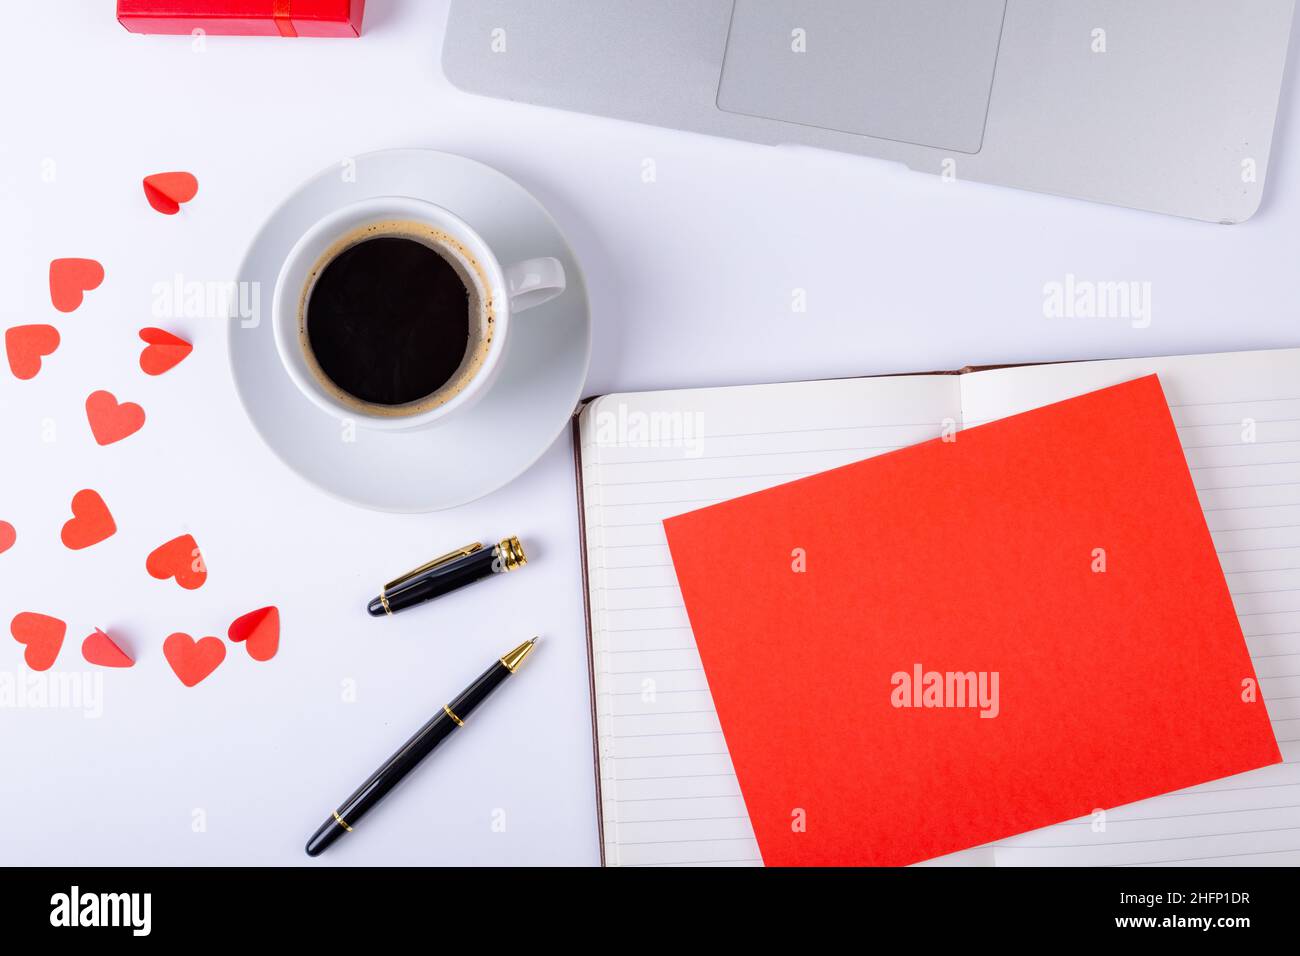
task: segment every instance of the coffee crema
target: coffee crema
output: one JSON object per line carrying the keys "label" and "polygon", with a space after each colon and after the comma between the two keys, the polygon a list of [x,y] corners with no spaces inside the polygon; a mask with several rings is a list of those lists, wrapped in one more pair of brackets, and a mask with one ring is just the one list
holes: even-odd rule
{"label": "coffee crema", "polygon": [[297,313],[300,344],[311,372],[333,397],[362,413],[400,417],[422,413],[444,405],[465,389],[482,368],[491,348],[494,320],[487,272],[462,243],[440,229],[412,220],[390,220],[366,224],[340,238],[318,258],[304,282]]}

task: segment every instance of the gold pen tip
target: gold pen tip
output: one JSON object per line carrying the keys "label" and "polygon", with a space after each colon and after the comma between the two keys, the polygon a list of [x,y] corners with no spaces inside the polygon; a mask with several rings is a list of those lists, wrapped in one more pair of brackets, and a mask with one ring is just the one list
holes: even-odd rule
{"label": "gold pen tip", "polygon": [[500,658],[500,662],[513,674],[526,657],[530,654],[536,645],[538,638],[535,636],[521,644]]}

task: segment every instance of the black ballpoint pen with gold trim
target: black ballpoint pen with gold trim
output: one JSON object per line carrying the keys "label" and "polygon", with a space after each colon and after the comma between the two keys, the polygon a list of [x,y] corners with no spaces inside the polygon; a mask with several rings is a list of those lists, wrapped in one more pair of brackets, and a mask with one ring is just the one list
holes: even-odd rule
{"label": "black ballpoint pen with gold trim", "polygon": [[446,705],[415,734],[330,815],[307,842],[305,849],[309,856],[317,856],[343,835],[351,831],[361,818],[445,739],[465,724],[470,715],[490,694],[513,674],[535,646],[537,638],[532,638],[505,654],[457,697]]}
{"label": "black ballpoint pen with gold trim", "polygon": [[432,560],[384,585],[377,596],[368,603],[367,610],[372,617],[383,617],[426,602],[484,578],[523,567],[527,561],[522,545],[517,536],[503,539],[488,549],[477,541]]}

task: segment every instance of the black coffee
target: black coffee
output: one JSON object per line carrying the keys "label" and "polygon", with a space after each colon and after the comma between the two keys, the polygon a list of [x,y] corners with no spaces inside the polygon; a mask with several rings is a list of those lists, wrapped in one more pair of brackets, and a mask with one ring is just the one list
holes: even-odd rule
{"label": "black coffee", "polygon": [[407,405],[429,397],[447,385],[464,365],[478,319],[472,293],[461,273],[439,252],[417,239],[390,235],[364,239],[344,249],[320,270],[305,307],[305,336],[321,372],[339,389],[363,403],[385,406]]}

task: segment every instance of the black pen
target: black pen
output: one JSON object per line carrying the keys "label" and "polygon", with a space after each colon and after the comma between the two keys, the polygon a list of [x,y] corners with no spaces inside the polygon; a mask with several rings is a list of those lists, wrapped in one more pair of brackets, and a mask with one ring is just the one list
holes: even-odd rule
{"label": "black pen", "polygon": [[445,739],[463,725],[475,708],[516,671],[535,646],[537,637],[521,644],[500,658],[464,691],[430,720],[414,735],[332,813],[307,842],[305,849],[309,856],[317,856],[343,835],[351,831],[361,818]]}
{"label": "black pen", "polygon": [[378,596],[369,602],[367,610],[371,616],[382,617],[427,601],[494,574],[513,571],[528,563],[521,544],[517,536],[501,540],[488,551],[480,542],[476,542],[434,559],[383,586]]}

